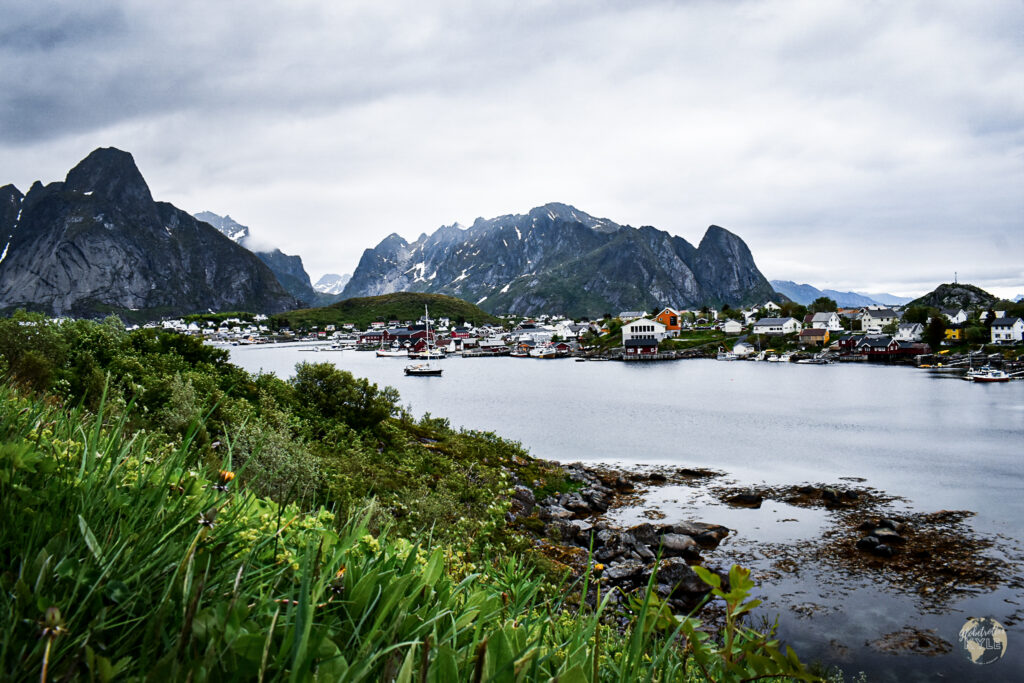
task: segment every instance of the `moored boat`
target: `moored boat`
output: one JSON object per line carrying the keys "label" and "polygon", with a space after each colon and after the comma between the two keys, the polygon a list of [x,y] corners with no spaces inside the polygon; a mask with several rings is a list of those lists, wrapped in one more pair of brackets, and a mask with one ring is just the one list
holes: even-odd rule
{"label": "moored boat", "polygon": [[[430,363],[430,359],[435,358],[444,358],[444,352],[434,348],[433,341],[430,330],[430,323],[429,312],[425,304],[426,338],[426,348],[416,357],[426,358],[427,362],[409,365],[405,367],[404,371],[406,376],[441,376],[443,369]],[[410,357],[415,357],[410,353]]]}
{"label": "moored boat", "polygon": [[732,361],[739,360],[739,356],[735,353],[729,351],[724,347],[720,346],[715,360],[724,361]]}
{"label": "moored boat", "polygon": [[1011,380],[1013,376],[1002,370],[994,368],[989,365],[986,365],[980,368],[968,370],[964,378],[970,381],[975,382],[989,383],[994,382],[1007,382]]}
{"label": "moored boat", "polygon": [[406,366],[404,370],[405,374],[409,376],[440,376],[442,373],[442,368],[433,366],[429,362],[427,363],[415,364]]}

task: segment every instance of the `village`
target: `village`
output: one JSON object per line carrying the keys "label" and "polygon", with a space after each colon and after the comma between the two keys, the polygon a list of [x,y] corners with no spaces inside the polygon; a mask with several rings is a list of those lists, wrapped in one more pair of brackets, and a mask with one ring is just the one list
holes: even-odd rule
{"label": "village", "polygon": [[500,324],[474,325],[446,317],[373,321],[361,329],[354,322],[297,329],[277,325],[265,315],[193,316],[143,325],[200,337],[212,344],[237,345],[304,342],[309,351],[375,351],[380,356],[424,357],[430,347],[431,358],[458,355],[465,357],[509,356],[542,359],[573,357],[579,360],[651,361],[702,358],[779,362],[824,363],[839,361],[868,361],[914,364],[933,367],[969,362],[979,352],[996,364],[1016,362],[1024,347],[1024,319],[1001,310],[934,309],[924,318],[922,309],[876,306],[807,312],[802,306],[768,301],[757,308],[681,310],[667,307],[653,314],[643,311],[625,311],[594,320],[542,315],[534,317],[500,316]]}

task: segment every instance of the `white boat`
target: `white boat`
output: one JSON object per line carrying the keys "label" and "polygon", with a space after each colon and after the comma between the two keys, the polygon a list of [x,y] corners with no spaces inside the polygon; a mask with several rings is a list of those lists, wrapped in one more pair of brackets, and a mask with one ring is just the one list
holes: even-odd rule
{"label": "white boat", "polygon": [[447,356],[444,350],[428,346],[421,351],[417,352],[409,351],[408,357],[412,359],[429,360],[434,360],[443,359]]}
{"label": "white boat", "polygon": [[529,356],[533,358],[539,358],[543,359],[556,358],[558,353],[554,347],[538,347],[533,349],[529,352]]}
{"label": "white boat", "polygon": [[[428,362],[415,364],[407,365],[404,370],[406,376],[441,376],[443,369],[430,363],[431,358],[444,358],[444,353],[438,349],[433,348],[433,342],[430,331],[430,322],[429,313],[425,304],[426,336],[426,347],[422,353],[416,355],[419,357],[425,357]],[[412,353],[409,357],[414,357]]]}
{"label": "white boat", "polygon": [[973,382],[1007,382],[1011,380],[1012,376],[1004,371],[994,368],[989,365],[986,365],[980,368],[968,370],[964,378]]}
{"label": "white boat", "polygon": [[725,349],[725,347],[719,347],[718,354],[717,352],[716,360],[723,361],[734,361],[739,360],[739,356],[736,354]]}

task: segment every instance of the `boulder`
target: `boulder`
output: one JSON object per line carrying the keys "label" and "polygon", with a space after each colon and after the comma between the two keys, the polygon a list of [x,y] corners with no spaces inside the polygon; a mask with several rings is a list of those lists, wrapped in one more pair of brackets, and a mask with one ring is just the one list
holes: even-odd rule
{"label": "boulder", "polygon": [[578,512],[585,512],[590,511],[590,505],[577,491],[569,494],[565,494],[560,498],[559,503],[561,506],[570,510]]}
{"label": "boulder", "polygon": [[[674,557],[664,559],[657,565],[657,582],[672,585],[673,589],[672,596],[677,598],[700,597],[710,591],[710,587],[702,581],[683,558]],[[644,581],[648,580],[655,567],[653,565],[645,570]]]}
{"label": "boulder", "polygon": [[543,519],[567,519],[573,516],[572,512],[558,505],[551,505],[540,508],[540,517]]}
{"label": "boulder", "polygon": [[574,537],[586,543],[589,539],[590,534],[593,528],[592,524],[584,520],[568,520],[566,523],[572,530]]}
{"label": "boulder", "polygon": [[730,505],[753,508],[760,508],[763,501],[763,496],[750,492],[744,492],[732,496],[726,499],[726,502]]}
{"label": "boulder", "polygon": [[871,551],[875,549],[880,543],[879,539],[875,536],[869,535],[858,540],[855,545],[856,549]]}
{"label": "boulder", "polygon": [[890,518],[884,518],[877,520],[875,526],[879,528],[886,528],[898,532],[901,530],[902,526],[899,522]]}
{"label": "boulder", "polygon": [[520,485],[515,487],[512,497],[514,501],[520,502],[528,515],[536,504],[534,492],[530,488]]}
{"label": "boulder", "polygon": [[681,534],[675,534],[669,533],[661,536],[661,546],[666,556],[695,556],[699,555],[699,547],[696,541],[692,537]]}
{"label": "boulder", "polygon": [[728,535],[729,529],[723,526],[699,522],[684,522],[661,527],[661,533],[674,533],[689,536],[695,540],[702,546],[708,548],[714,548]]}
{"label": "boulder", "polygon": [[649,523],[643,523],[629,528],[628,533],[641,543],[648,545],[656,545],[661,532],[660,529]]}
{"label": "boulder", "polygon": [[906,543],[906,539],[891,528],[885,527],[879,527],[873,530],[872,535],[878,538],[881,543],[902,545]]}
{"label": "boulder", "polygon": [[870,551],[875,555],[882,557],[891,557],[896,554],[896,550],[892,546],[885,544],[880,544],[876,546]]}
{"label": "boulder", "polygon": [[615,584],[634,579],[643,575],[644,571],[644,563],[633,560],[628,560],[623,562],[606,567],[602,577],[609,582]]}

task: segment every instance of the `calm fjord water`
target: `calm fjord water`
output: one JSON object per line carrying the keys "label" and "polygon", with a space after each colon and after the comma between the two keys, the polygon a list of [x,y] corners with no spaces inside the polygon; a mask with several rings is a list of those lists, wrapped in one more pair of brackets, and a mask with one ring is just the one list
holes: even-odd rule
{"label": "calm fjord water", "polygon": [[[1024,428],[1024,382],[977,385],[911,368],[850,364],[824,366],[696,360],[660,363],[603,363],[505,358],[445,359],[443,378],[404,377],[402,359],[385,359],[361,352],[305,353],[296,344],[231,348],[232,361],[246,369],[291,376],[298,361],[327,361],[379,384],[395,386],[413,413],[447,417],[454,426],[491,431],[522,442],[535,456],[557,460],[635,464],[666,464],[717,469],[738,484],[843,483],[841,478],[860,477],[866,485],[906,499],[905,507],[916,511],[971,510],[978,514],[968,522],[975,531],[1024,546],[1024,474],[1021,463]],[[1002,661],[984,668],[961,661],[955,638],[966,616],[990,616],[1007,620],[1024,602],[1020,589],[1006,589],[962,600],[941,614],[924,613],[911,596],[897,595],[857,579],[825,586],[820,572],[806,571],[763,588],[769,614],[781,613],[781,634],[806,658],[818,658],[854,671],[867,670],[872,680],[926,680],[947,673],[957,680],[1013,680],[1024,672],[1024,627],[1009,626],[1010,649]],[[661,508],[668,518],[697,518],[737,528],[734,546],[755,548],[758,540],[818,533],[823,522],[818,513],[767,501],[761,511],[727,509],[706,495],[684,500],[686,492],[659,492]],[[877,654],[864,643],[907,625],[931,629],[954,645],[954,653],[934,658]],[[821,607],[812,619],[794,606],[805,602]],[[789,517],[799,519],[792,532],[773,522]],[[728,544],[715,553],[728,562]]]}

